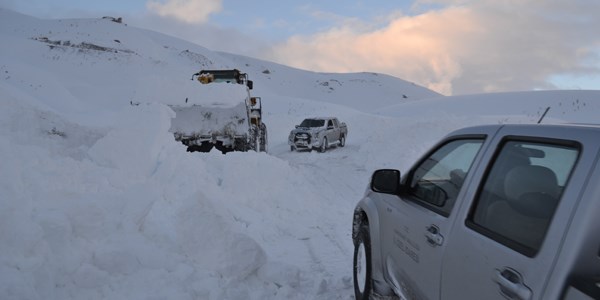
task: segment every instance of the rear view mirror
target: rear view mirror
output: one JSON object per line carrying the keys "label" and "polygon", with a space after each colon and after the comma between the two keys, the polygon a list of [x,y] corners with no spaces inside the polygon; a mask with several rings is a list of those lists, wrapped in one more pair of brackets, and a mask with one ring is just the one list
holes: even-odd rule
{"label": "rear view mirror", "polygon": [[400,186],[400,171],[392,169],[381,169],[375,171],[372,176],[371,183],[371,190],[381,193],[393,194],[397,194],[399,190]]}

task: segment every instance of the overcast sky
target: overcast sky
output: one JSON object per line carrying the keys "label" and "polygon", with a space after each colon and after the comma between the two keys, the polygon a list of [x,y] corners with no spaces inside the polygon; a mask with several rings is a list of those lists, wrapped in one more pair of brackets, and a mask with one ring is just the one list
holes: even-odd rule
{"label": "overcast sky", "polygon": [[210,49],[255,57],[303,69],[326,72],[377,72],[392,75],[424,86],[446,95],[544,89],[600,89],[600,1],[596,0],[380,0],[376,1],[358,0],[295,1],[287,0],[94,0],[0,0],[0,6],[41,18],[63,18],[98,17],[106,15],[123,17],[126,24],[158,31],[188,40]]}

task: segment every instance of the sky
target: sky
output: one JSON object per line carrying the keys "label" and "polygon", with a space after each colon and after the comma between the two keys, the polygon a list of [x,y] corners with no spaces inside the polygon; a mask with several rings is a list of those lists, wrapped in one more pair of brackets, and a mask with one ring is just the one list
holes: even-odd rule
{"label": "sky", "polygon": [[245,55],[307,70],[323,72],[375,72],[387,74],[424,86],[445,95],[514,91],[566,89],[600,89],[600,17],[600,3],[594,0],[548,1],[533,0],[513,1],[479,0],[349,1],[345,0],[307,1],[177,0],[110,0],[102,1],[80,0],[0,0],[0,6],[41,18],[71,18],[94,17],[106,15],[124,17],[124,23],[161,32],[188,40],[210,49]]}
{"label": "sky", "polygon": [[[450,131],[470,125],[516,123],[536,123],[550,106],[543,123],[597,122],[600,114],[600,91],[557,91],[501,93],[444,97],[399,79],[370,73],[348,74],[323,74],[292,69],[281,65],[213,51],[178,40],[104,20],[79,20],[43,22],[0,9],[0,40],[11,47],[0,47],[0,188],[0,293],[2,300],[136,299],[277,300],[348,300],[353,298],[352,262],[353,258],[352,217],[355,206],[363,196],[373,169],[395,168],[404,172],[431,146]],[[171,130],[176,113],[166,104],[185,103],[184,98],[210,88],[190,80],[194,61],[210,69],[241,65],[255,83],[252,95],[261,96],[269,143],[268,152],[188,153],[185,146],[175,141]],[[288,140],[289,131],[306,116],[333,115],[349,126],[345,147],[333,147],[325,152],[290,151]],[[219,96],[232,95],[224,82]],[[92,48],[88,45],[109,45],[114,48]]]}

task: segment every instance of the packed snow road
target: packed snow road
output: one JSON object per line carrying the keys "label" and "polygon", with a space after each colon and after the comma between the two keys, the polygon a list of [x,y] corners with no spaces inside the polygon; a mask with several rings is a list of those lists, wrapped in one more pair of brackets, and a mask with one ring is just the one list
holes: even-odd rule
{"label": "packed snow road", "polygon": [[[276,212],[276,216],[268,217],[261,223],[253,226],[264,226],[262,235],[247,229],[244,233],[250,235],[264,248],[270,259],[294,265],[298,272],[310,279],[305,290],[298,292],[309,299],[353,299],[354,295],[352,281],[352,264],[353,246],[351,238],[352,214],[356,203],[363,195],[372,171],[376,168],[395,167],[403,167],[404,161],[411,161],[437,138],[445,133],[446,128],[430,121],[400,120],[360,114],[346,116],[350,121],[352,128],[345,147],[334,147],[323,153],[315,151],[290,151],[286,141],[287,134],[284,130],[271,136],[280,136],[280,143],[270,146],[269,159],[285,162],[290,170],[286,182],[294,187],[287,188],[265,182],[268,187],[274,189],[286,189],[282,193],[287,193],[285,201],[280,203],[278,209],[267,211]],[[271,241],[264,240],[264,232],[276,231],[265,235],[270,236],[279,232],[286,232]],[[265,202],[278,202],[279,198],[265,195]],[[261,168],[262,172],[269,173],[278,171]],[[399,135],[398,128],[407,129]],[[457,121],[447,124],[459,126]],[[368,128],[378,128],[374,132]]]}

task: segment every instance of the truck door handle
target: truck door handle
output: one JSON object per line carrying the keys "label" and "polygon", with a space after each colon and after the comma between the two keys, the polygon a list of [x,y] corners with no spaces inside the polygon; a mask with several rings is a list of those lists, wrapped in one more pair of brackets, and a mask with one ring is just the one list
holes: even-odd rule
{"label": "truck door handle", "polygon": [[439,228],[435,225],[431,225],[427,227],[426,226],[426,231],[425,236],[427,240],[428,243],[432,246],[441,246],[443,242],[444,238],[443,237],[439,232]]}
{"label": "truck door handle", "polygon": [[522,276],[516,271],[510,268],[504,268],[502,271],[497,269],[495,271],[494,281],[499,285],[501,294],[509,299],[517,299],[526,300],[531,299],[532,295],[531,291],[524,283]]}

